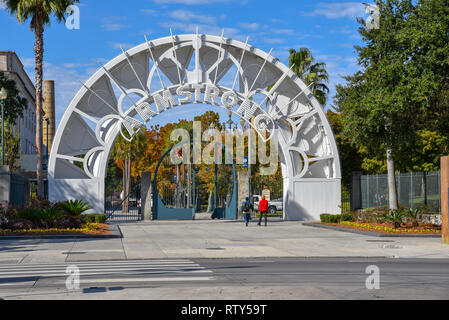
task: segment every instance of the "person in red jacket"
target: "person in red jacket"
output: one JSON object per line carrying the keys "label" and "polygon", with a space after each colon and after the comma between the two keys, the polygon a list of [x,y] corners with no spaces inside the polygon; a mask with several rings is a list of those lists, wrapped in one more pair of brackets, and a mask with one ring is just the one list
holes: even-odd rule
{"label": "person in red jacket", "polygon": [[260,215],[258,224],[260,227],[261,223],[263,214],[264,216],[265,214],[265,226],[267,226],[267,219],[268,205],[268,201],[266,200],[264,195],[262,195],[262,198],[259,203],[259,211]]}

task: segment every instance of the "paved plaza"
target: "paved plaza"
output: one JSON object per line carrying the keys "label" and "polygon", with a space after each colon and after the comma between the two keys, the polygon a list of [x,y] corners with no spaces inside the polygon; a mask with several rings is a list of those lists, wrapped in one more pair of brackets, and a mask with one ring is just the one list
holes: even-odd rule
{"label": "paved plaza", "polygon": [[441,244],[441,238],[429,238],[377,237],[304,226],[301,222],[270,220],[267,227],[259,226],[253,219],[248,228],[240,221],[202,220],[193,221],[162,221],[118,223],[124,238],[108,239],[46,239],[0,240],[0,264],[18,264],[63,263],[74,261],[117,260],[195,258],[217,258],[308,257],[376,257],[399,258],[449,258],[449,246]]}

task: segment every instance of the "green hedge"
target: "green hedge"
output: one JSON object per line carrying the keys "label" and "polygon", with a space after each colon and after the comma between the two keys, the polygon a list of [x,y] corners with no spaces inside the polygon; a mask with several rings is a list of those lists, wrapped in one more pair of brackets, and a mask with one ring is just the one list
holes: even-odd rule
{"label": "green hedge", "polygon": [[340,215],[326,214],[321,214],[320,217],[321,222],[328,223],[338,223],[341,221],[352,221],[353,219],[353,218],[352,214],[348,213],[344,213]]}
{"label": "green hedge", "polygon": [[353,221],[354,219],[351,213],[344,213],[340,215],[340,221]]}
{"label": "green hedge", "polygon": [[81,220],[83,223],[94,222],[98,223],[102,223],[106,222],[107,216],[106,218],[106,214],[84,214],[81,216]]}

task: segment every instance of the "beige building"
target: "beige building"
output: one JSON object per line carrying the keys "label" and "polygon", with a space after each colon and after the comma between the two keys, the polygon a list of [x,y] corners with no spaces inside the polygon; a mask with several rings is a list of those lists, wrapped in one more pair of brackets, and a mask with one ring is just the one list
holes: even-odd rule
{"label": "beige building", "polygon": [[[28,108],[24,112],[22,118],[18,118],[15,127],[15,132],[19,134],[21,151],[20,162],[21,171],[26,172],[36,172],[36,152],[35,145],[36,123],[35,88],[33,83],[24,69],[23,65],[14,51],[0,51],[0,70],[4,72],[5,76],[15,81],[17,88],[22,96],[26,98],[28,102]],[[46,123],[44,119],[43,127],[46,134]],[[46,145],[46,136],[44,135],[44,146]],[[53,111],[54,109],[54,97],[53,99]],[[45,157],[45,149],[43,156]],[[52,120],[54,121],[54,116]]]}

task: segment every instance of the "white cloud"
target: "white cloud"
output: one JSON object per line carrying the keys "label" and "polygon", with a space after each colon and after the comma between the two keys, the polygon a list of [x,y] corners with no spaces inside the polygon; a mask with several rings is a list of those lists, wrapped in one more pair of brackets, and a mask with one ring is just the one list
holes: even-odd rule
{"label": "white cloud", "polygon": [[259,30],[260,25],[257,23],[241,23],[239,24],[241,28],[247,29],[253,31],[257,30],[258,28]]}
{"label": "white cloud", "polygon": [[106,31],[118,31],[123,29],[127,27],[127,25],[121,24],[104,24],[100,26]]}
{"label": "white cloud", "polygon": [[128,27],[128,25],[122,23],[128,19],[125,17],[118,17],[114,16],[116,17],[106,17],[102,19],[102,23],[103,22],[101,26],[103,30],[108,31],[118,31]]}
{"label": "white cloud", "polygon": [[173,32],[182,33],[195,33],[198,26],[199,32],[204,34],[221,35],[222,29],[224,29],[224,36],[241,40],[245,38],[240,34],[238,29],[232,28],[222,28],[217,25],[203,24],[188,23],[172,21],[167,21],[159,24],[162,27],[167,28],[172,28]]}
{"label": "white cloud", "polygon": [[206,24],[214,24],[217,19],[215,17],[211,16],[196,14],[194,12],[185,10],[177,10],[169,13],[169,16],[174,19],[183,21],[187,22],[190,21],[197,21]]}
{"label": "white cloud", "polygon": [[294,34],[294,30],[292,29],[273,29],[269,32],[276,34],[285,35],[292,35]]}
{"label": "white cloud", "polygon": [[319,15],[325,15],[328,19],[347,18],[352,18],[365,15],[365,8],[363,4],[359,2],[342,2],[338,3],[318,3],[317,6],[318,8],[311,13],[306,15],[316,16]]}
{"label": "white cloud", "polygon": [[263,38],[263,40],[265,43],[272,44],[280,44],[285,42],[284,39],[278,38]]}
{"label": "white cloud", "polygon": [[157,15],[157,11],[156,10],[148,9],[141,9],[140,12],[147,15]]}

